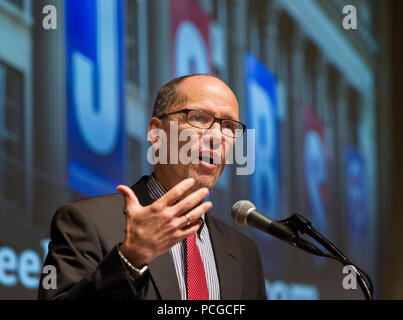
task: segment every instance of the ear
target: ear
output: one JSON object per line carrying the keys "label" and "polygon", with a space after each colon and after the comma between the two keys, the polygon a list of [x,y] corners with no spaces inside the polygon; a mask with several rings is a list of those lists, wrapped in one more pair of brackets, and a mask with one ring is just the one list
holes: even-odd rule
{"label": "ear", "polygon": [[157,129],[162,129],[162,123],[161,119],[154,117],[153,116],[150,120],[147,132],[147,136],[148,140],[152,145],[158,142],[159,137],[158,135],[154,135],[152,134],[152,130]]}

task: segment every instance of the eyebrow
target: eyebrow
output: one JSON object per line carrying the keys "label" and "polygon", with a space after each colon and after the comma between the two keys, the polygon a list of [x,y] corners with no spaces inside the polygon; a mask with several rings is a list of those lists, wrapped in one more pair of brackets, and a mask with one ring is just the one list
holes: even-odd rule
{"label": "eyebrow", "polygon": [[[187,107],[187,109],[191,108],[193,110],[199,110],[204,111],[208,113],[213,114],[215,117],[214,111],[209,110],[197,109],[193,109],[195,108],[199,108],[200,106],[199,104],[198,106],[192,105],[188,105],[190,106],[185,106],[185,110]],[[222,119],[227,119],[237,121],[239,122],[240,120],[227,115],[224,115],[226,116],[219,118]]]}

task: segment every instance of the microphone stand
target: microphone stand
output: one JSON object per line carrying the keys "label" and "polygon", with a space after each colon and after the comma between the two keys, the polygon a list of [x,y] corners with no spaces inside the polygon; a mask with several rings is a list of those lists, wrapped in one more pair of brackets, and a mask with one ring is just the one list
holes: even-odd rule
{"label": "microphone stand", "polygon": [[[342,263],[345,266],[350,265],[354,268],[359,280],[359,284],[367,300],[373,300],[373,289],[371,280],[367,273],[358,267],[354,264],[337,248],[329,241],[318,232],[312,227],[311,222],[304,217],[298,214],[293,214],[292,216],[284,220],[278,221],[287,226],[294,231],[297,236],[298,232],[305,233],[307,234],[319,243],[331,253],[334,255],[318,254],[310,252],[317,255],[335,259]],[[363,277],[361,273],[365,275],[368,281]]]}

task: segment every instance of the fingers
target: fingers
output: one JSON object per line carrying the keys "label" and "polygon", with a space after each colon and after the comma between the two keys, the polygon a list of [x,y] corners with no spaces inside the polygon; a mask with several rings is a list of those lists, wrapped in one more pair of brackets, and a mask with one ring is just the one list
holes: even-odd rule
{"label": "fingers", "polygon": [[187,228],[191,227],[200,220],[201,216],[211,209],[213,204],[209,201],[208,201],[201,204],[186,214],[178,218],[180,221],[180,228]]}
{"label": "fingers", "polygon": [[190,225],[186,227],[180,231],[180,241],[198,232],[203,223],[203,221],[202,219],[198,219],[195,221]]}
{"label": "fingers", "polygon": [[171,189],[159,200],[164,203],[161,203],[166,206],[170,206],[173,204],[186,192],[195,184],[195,180],[193,178],[189,178],[182,181],[176,185]]}
{"label": "fingers", "polygon": [[175,205],[176,216],[179,216],[197,206],[209,193],[209,192],[208,188],[201,188],[180,201],[180,202]]}
{"label": "fingers", "polygon": [[126,205],[126,206],[133,205],[140,205],[139,201],[136,196],[132,189],[127,186],[123,185],[119,185],[116,189],[119,193],[121,193],[124,198]]}

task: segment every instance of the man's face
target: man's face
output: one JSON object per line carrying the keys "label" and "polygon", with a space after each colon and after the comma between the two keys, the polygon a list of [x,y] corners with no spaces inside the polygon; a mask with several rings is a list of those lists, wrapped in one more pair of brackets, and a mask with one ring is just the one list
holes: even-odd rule
{"label": "man's face", "polygon": [[[231,151],[236,139],[222,134],[220,122],[215,121],[210,129],[202,129],[196,128],[186,122],[186,114],[180,113],[162,119],[161,124],[161,128],[166,132],[168,140],[168,165],[156,165],[155,171],[158,178],[165,188],[169,189],[184,179],[193,177],[196,182],[194,189],[204,187],[211,189],[215,186],[225,166],[226,155]],[[178,93],[186,97],[184,104],[172,106],[168,113],[184,109],[200,110],[208,112],[218,118],[239,120],[238,105],[237,101],[232,91],[222,82],[214,77],[204,76],[195,76],[186,79],[181,82],[177,89]],[[192,145],[192,149],[197,151],[197,156],[196,163],[183,164],[181,160],[180,149],[186,144],[188,147],[190,142]],[[189,137],[187,141],[178,141],[177,146],[169,144],[171,133],[170,130],[170,121],[177,121],[179,137],[182,131]],[[178,160],[178,164],[170,164],[170,148],[177,148]],[[213,160],[213,164],[208,160],[209,156]]]}

